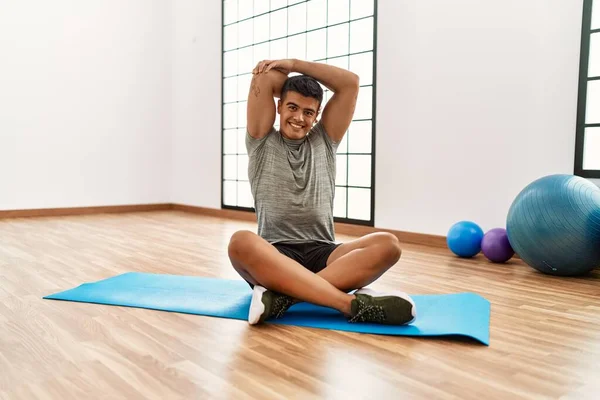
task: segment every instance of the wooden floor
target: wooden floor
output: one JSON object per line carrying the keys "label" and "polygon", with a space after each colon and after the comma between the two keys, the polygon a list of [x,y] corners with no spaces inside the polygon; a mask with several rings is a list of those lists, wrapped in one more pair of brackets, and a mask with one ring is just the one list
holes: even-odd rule
{"label": "wooden floor", "polygon": [[480,257],[473,260],[458,260],[443,250],[405,245],[402,259],[373,288],[383,290],[391,288],[426,294],[474,291],[491,300],[491,345],[487,347],[469,340],[377,336],[275,325],[252,327],[242,321],[110,306],[43,300],[44,295],[130,271],[237,278],[226,257],[227,240],[236,229],[255,229],[255,224],[170,211],[129,214],[0,220],[0,399],[50,398],[55,399],[175,399],[179,398],[256,399],[364,398],[375,399],[526,399],[539,398],[600,399],[600,274],[574,279],[546,277],[517,261],[504,265],[490,264]]}

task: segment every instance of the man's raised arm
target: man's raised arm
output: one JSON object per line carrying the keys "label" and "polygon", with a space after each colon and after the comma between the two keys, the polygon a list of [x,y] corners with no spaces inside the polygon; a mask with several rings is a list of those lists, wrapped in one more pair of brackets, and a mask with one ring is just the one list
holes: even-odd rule
{"label": "man's raised arm", "polygon": [[354,114],[359,90],[359,77],[355,74],[347,70],[334,66],[321,63],[304,61],[295,59],[267,61],[265,71],[281,70],[284,72],[296,72],[305,75],[311,76],[329,89],[335,93],[327,103],[323,111],[321,120],[324,127],[329,136],[336,142],[341,141],[350,124]]}
{"label": "man's raised arm", "polygon": [[253,70],[253,75],[248,96],[247,111],[247,128],[250,135],[254,138],[259,139],[267,135],[270,131],[274,124],[276,116],[276,110],[274,97],[280,97],[282,87],[287,77],[287,75],[277,70],[272,70],[266,73],[255,73]]}

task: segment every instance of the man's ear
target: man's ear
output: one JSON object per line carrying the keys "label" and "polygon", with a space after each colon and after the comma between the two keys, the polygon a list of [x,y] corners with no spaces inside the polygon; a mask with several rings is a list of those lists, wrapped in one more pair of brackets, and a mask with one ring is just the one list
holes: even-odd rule
{"label": "man's ear", "polygon": [[280,114],[280,110],[282,103],[281,99],[279,99],[277,105],[277,113]]}

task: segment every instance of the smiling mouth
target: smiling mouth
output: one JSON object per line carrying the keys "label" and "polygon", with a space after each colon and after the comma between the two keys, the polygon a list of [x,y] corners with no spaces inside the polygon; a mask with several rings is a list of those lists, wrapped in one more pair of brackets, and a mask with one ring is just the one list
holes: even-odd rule
{"label": "smiling mouth", "polygon": [[304,126],[300,125],[290,122],[288,122],[290,126],[291,125],[293,128],[298,129],[302,129],[303,127]]}

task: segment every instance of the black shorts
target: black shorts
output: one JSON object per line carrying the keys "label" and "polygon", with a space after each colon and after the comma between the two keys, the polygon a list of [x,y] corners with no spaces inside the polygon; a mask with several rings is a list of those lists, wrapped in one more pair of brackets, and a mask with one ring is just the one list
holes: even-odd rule
{"label": "black shorts", "polygon": [[[343,243],[336,243],[317,241],[313,241],[311,242],[296,243],[280,242],[272,243],[273,246],[282,254],[297,262],[304,267],[316,274],[327,266],[327,261],[331,253]],[[255,286],[249,282],[248,282],[251,287]]]}
{"label": "black shorts", "polygon": [[312,272],[317,273],[326,267],[328,258],[335,249],[341,245],[341,243],[335,243],[316,241],[311,242],[295,243],[280,242],[271,244],[281,253],[294,260]]}

